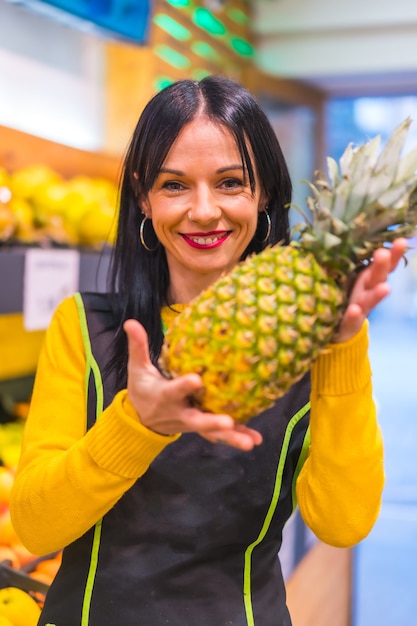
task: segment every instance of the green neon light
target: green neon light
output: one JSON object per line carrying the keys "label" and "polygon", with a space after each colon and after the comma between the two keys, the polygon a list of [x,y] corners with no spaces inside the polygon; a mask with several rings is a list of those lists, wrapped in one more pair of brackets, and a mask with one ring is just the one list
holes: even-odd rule
{"label": "green neon light", "polygon": [[154,52],[163,60],[174,67],[178,69],[186,69],[190,67],[191,63],[189,59],[175,50],[169,46],[164,45],[160,45],[155,47]]}
{"label": "green neon light", "polygon": [[239,9],[235,8],[231,8],[231,9],[226,10],[227,15],[235,22],[238,24],[247,24],[249,21],[249,15],[248,15]]}
{"label": "green neon light", "polygon": [[235,51],[239,54],[243,56],[254,56],[254,50],[252,46],[246,41],[242,39],[238,38],[231,38],[230,44]]}
{"label": "green neon light", "polygon": [[169,16],[160,12],[159,14],[155,15],[153,19],[154,23],[168,33],[173,37],[181,41],[185,41],[191,38],[191,32],[181,24]]}
{"label": "green neon light", "polygon": [[219,21],[209,10],[202,8],[197,8],[193,13],[192,19],[195,24],[199,27],[207,31],[212,35],[223,35],[226,33],[226,29],[222,22]]}
{"label": "green neon light", "polygon": [[190,0],[167,0],[165,1],[175,7],[180,8],[186,7],[190,6]]}
{"label": "green neon light", "polygon": [[219,61],[221,57],[215,49],[209,44],[203,41],[197,41],[192,43],[191,50],[197,55],[209,60],[214,61]]}
{"label": "green neon light", "polygon": [[154,84],[155,87],[157,91],[159,91],[167,87],[174,82],[173,79],[167,78],[169,77],[160,76],[155,79]]}

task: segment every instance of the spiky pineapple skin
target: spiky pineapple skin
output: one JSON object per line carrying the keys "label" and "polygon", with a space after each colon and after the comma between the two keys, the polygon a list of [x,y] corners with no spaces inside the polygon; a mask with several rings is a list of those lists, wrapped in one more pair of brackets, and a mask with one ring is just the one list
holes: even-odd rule
{"label": "spiky pineapple skin", "polygon": [[343,311],[345,303],[344,291],[330,278],[314,257],[293,245],[271,247],[243,262],[201,294],[178,316],[166,334],[160,358],[161,370],[172,378],[193,372],[201,375],[205,391],[194,401],[205,411],[231,415],[236,421],[244,422],[268,408],[305,374],[331,337]]}

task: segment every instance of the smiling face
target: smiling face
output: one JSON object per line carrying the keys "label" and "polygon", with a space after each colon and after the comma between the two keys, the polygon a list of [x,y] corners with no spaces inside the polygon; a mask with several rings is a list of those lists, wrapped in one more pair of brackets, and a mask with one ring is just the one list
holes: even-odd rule
{"label": "smiling face", "polygon": [[187,302],[216,280],[223,272],[231,270],[240,259],[255,233],[259,212],[265,209],[266,200],[261,193],[259,181],[255,171],[256,189],[252,194],[248,177],[242,166],[242,160],[235,139],[227,128],[214,124],[204,117],[199,117],[184,127],[170,149],[152,188],[146,197],[141,197],[141,208],[147,217],[151,218],[156,235],[165,249],[170,276],[169,303]]}

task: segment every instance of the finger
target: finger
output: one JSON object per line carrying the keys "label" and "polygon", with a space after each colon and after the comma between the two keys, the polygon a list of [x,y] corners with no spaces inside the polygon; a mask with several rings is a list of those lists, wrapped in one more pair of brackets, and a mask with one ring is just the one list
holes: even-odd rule
{"label": "finger", "polygon": [[395,240],[390,248],[380,248],[375,251],[372,264],[369,266],[370,274],[369,272],[370,281],[369,285],[372,286],[387,279],[389,273],[393,271],[397,266],[399,262],[404,256],[407,249],[407,242],[403,237]]}
{"label": "finger", "polygon": [[127,336],[128,344],[129,360],[133,360],[134,363],[144,367],[150,366],[152,365],[149,352],[147,333],[142,325],[136,320],[130,319],[124,322],[123,328]]}
{"label": "finger", "polygon": [[250,428],[243,424],[235,423],[233,428],[228,430],[211,430],[203,435],[214,443],[220,443],[241,448],[242,446],[246,449],[252,449],[252,447],[262,444],[263,440],[261,433],[255,430]]}
{"label": "finger", "polygon": [[253,438],[250,433],[246,432],[240,432],[236,430],[228,431],[218,443],[222,443],[241,450],[245,451],[249,451],[253,449],[256,445],[260,445]]}
{"label": "finger", "polygon": [[235,429],[227,431],[212,431],[209,433],[201,433],[199,434],[213,443],[225,445],[244,451],[251,451],[256,445],[260,445],[262,442],[262,437],[258,438],[253,437],[249,432],[241,432]]}
{"label": "finger", "polygon": [[391,271],[395,269],[399,262],[404,256],[407,250],[407,240],[403,238],[398,239],[394,240],[391,250],[392,254]]}
{"label": "finger", "polygon": [[345,312],[343,326],[345,330],[350,331],[356,330],[356,331],[360,329],[367,315],[367,312],[364,307],[356,303],[351,303],[347,308]]}
{"label": "finger", "polygon": [[259,445],[263,442],[263,438],[260,432],[254,429],[252,429],[248,427],[244,424],[237,423],[235,426],[235,430],[242,433],[246,434],[250,436],[254,442],[255,445]]}
{"label": "finger", "polygon": [[371,311],[374,308],[384,299],[388,296],[391,290],[389,284],[386,282],[382,282],[377,284],[373,290],[368,293],[365,302],[364,307],[364,311],[367,316]]}
{"label": "finger", "polygon": [[375,251],[372,263],[369,266],[365,271],[363,276],[364,280],[364,285],[366,289],[371,289],[380,283],[386,281],[392,265],[392,254],[390,250],[381,248]]}
{"label": "finger", "polygon": [[203,412],[197,409],[190,408],[187,414],[187,430],[197,432],[202,435],[209,435],[213,433],[212,439],[213,441],[218,437],[223,436],[225,432],[232,431],[235,425],[234,421],[231,416]]}
{"label": "finger", "polygon": [[337,333],[334,334],[332,341],[337,343],[345,341],[349,339],[359,331],[365,318],[366,317],[362,308],[359,304],[353,303],[349,304],[344,313],[342,323]]}
{"label": "finger", "polygon": [[390,291],[390,285],[386,282],[381,282],[372,287],[362,292],[360,301],[350,303],[345,312],[344,317],[344,327],[350,326],[351,327],[355,326],[360,327],[364,319],[383,299],[389,295]]}
{"label": "finger", "polygon": [[192,373],[173,379],[171,383],[171,391],[179,396],[185,397],[190,396],[197,394],[203,390],[203,385],[201,377],[197,374]]}
{"label": "finger", "polygon": [[373,292],[372,298],[367,298],[367,301],[360,304],[356,303],[349,304],[345,311],[342,323],[338,332],[333,336],[332,341],[336,343],[347,341],[357,333],[361,328],[366,318],[379,301],[383,299],[387,295],[385,287],[389,290],[388,286],[384,283],[384,289],[379,289],[383,286],[378,286],[377,290],[380,291],[378,298],[376,298],[376,293]]}

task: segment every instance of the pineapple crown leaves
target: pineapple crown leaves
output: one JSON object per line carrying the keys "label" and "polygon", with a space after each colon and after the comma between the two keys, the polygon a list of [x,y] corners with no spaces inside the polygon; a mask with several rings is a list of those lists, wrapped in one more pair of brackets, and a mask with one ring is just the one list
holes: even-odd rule
{"label": "pineapple crown leaves", "polygon": [[369,260],[376,248],[391,242],[398,237],[411,237],[415,232],[417,221],[417,146],[401,159],[401,155],[411,121],[408,117],[390,135],[384,149],[380,151],[380,135],[355,149],[350,143],[337,163],[333,158],[327,157],[328,178],[320,171],[315,173],[314,182],[304,181],[312,192],[306,201],[311,217],[304,216],[307,224],[297,226],[301,240],[297,244],[310,251],[320,259],[321,263],[333,269],[336,274],[350,273],[365,260]]}

